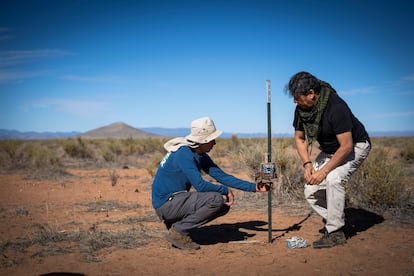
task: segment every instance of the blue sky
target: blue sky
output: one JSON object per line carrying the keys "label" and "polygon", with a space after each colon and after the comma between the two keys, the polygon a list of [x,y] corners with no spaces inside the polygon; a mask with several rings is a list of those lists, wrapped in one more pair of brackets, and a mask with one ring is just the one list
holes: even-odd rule
{"label": "blue sky", "polygon": [[134,1],[78,1],[18,1],[1,0],[0,5],[0,128],[23,131],[84,131],[121,121],[138,128],[151,127],[189,127],[192,119],[209,115],[221,130],[232,133],[266,132],[266,79],[271,81],[272,130],[276,133],[293,133],[292,123],[294,106],[292,99],[285,94],[284,88],[292,75],[299,71],[308,71],[331,84],[369,131],[414,131],[414,109],[414,4],[410,1],[343,0],[333,1],[267,1],[261,0],[215,1],[160,1],[156,0]]}

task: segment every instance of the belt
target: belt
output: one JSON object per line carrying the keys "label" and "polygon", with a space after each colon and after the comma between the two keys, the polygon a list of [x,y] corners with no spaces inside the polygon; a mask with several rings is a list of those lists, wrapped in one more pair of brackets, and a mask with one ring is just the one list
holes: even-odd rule
{"label": "belt", "polygon": [[169,196],[168,201],[171,201],[174,197],[174,196],[178,194],[185,193],[188,191],[184,190],[182,191],[180,191],[172,193],[170,197]]}

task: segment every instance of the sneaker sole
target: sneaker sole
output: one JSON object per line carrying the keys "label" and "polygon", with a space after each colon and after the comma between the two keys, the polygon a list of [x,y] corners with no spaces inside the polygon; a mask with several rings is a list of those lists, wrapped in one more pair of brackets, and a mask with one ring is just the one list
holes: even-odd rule
{"label": "sneaker sole", "polygon": [[342,241],[344,242],[341,242],[329,245],[325,244],[317,245],[319,244],[314,245],[316,244],[312,244],[312,247],[315,249],[330,248],[331,248],[338,245],[342,245],[346,244],[346,241]]}

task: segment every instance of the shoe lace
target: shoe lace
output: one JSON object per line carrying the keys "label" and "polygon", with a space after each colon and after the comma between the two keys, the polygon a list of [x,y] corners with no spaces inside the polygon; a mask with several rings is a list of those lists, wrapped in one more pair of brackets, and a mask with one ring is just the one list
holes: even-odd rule
{"label": "shoe lace", "polygon": [[192,244],[194,243],[190,236],[186,235],[183,237],[185,242]]}

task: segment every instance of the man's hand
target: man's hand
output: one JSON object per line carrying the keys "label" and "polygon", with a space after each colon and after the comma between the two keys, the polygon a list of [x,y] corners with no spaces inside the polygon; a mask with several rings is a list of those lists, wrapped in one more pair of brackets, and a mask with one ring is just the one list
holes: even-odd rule
{"label": "man's hand", "polygon": [[271,181],[260,179],[260,180],[256,182],[256,192],[265,192],[271,190],[273,187],[273,182]]}
{"label": "man's hand", "polygon": [[306,178],[306,173],[305,176],[305,180],[306,180],[308,185],[318,185],[323,181],[324,181],[327,175],[323,169],[323,168],[321,169],[316,171],[312,170],[312,171],[308,178]]}
{"label": "man's hand", "polygon": [[225,203],[227,206],[231,206],[234,202],[234,195],[231,189],[229,187],[228,190],[228,194],[224,196],[225,198]]}
{"label": "man's hand", "polygon": [[311,179],[314,172],[314,170],[312,164],[307,164],[304,168],[304,176],[305,182],[309,185],[318,184],[320,183],[313,183],[313,180]]}

